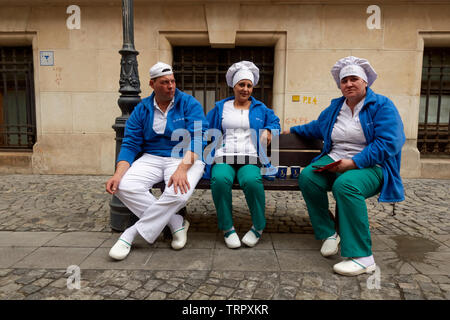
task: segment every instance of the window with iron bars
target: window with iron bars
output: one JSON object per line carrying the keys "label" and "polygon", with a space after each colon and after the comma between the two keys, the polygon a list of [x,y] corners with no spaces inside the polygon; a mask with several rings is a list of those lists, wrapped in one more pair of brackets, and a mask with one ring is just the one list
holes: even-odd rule
{"label": "window with iron bars", "polygon": [[443,156],[448,157],[450,154],[450,55],[450,48],[433,48],[424,48],[421,90],[419,118],[418,137],[417,141],[418,145],[418,149],[422,155],[431,156]]}
{"label": "window with iron bars", "polygon": [[0,47],[0,149],[4,151],[13,150],[31,150],[36,140],[36,130],[35,107],[34,90],[33,61],[32,46],[24,47]]}
{"label": "window with iron bars", "polygon": [[274,61],[274,47],[238,47],[231,49],[222,49],[206,47],[174,47],[173,52],[173,67],[177,85],[179,89],[194,96],[203,106],[205,114],[214,107],[215,102],[233,95],[233,90],[227,86],[225,75],[228,69],[233,63],[245,60],[252,61],[260,69],[260,79],[252,94],[253,97],[263,102],[267,107],[272,108],[272,97]]}

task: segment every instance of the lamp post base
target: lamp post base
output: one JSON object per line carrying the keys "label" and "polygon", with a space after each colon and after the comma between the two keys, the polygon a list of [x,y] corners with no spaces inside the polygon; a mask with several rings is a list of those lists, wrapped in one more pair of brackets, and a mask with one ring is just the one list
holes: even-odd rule
{"label": "lamp post base", "polygon": [[129,210],[118,198],[113,195],[110,204],[110,226],[112,230],[118,232],[122,232],[129,227],[133,225],[138,221],[138,217],[129,211]]}

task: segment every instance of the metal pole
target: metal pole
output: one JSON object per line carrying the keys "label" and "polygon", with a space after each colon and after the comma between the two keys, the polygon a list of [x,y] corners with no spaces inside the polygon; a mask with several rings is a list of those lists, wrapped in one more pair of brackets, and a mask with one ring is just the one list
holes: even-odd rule
{"label": "metal pole", "polygon": [[[121,110],[122,116],[116,118],[115,123],[112,127],[116,132],[116,161],[120,150],[122,140],[124,136],[125,123],[136,105],[141,101],[139,94],[141,92],[138,71],[137,55],[139,54],[134,47],[134,17],[133,0],[122,0],[123,32],[123,47],[119,52],[121,55],[121,69],[119,82],[120,86],[119,91],[121,94],[118,100],[118,104]],[[113,230],[122,231],[136,222],[138,218],[117,198],[113,195],[110,204],[110,225]]]}

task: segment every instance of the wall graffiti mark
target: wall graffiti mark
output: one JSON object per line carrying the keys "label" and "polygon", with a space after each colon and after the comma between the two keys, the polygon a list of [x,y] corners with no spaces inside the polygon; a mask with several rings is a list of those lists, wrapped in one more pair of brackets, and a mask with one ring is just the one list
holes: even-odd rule
{"label": "wall graffiti mark", "polygon": [[284,120],[284,123],[289,126],[300,125],[305,124],[309,122],[309,119],[306,117],[289,117]]}

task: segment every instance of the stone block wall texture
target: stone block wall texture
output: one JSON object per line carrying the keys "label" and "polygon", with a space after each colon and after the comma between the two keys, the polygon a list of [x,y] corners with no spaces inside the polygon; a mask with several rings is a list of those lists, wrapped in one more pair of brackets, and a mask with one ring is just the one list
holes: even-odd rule
{"label": "stone block wall texture", "polygon": [[[202,4],[186,1],[167,6],[163,1],[135,2],[135,47],[140,52],[138,59],[142,98],[152,93],[148,83],[148,68],[159,60],[171,63],[171,46],[179,44],[188,45],[211,45],[215,47],[231,47],[235,45],[274,45],[276,50],[274,85],[274,110],[280,118],[283,128],[308,122],[316,118],[332,99],[341,95],[330,73],[331,66],[340,58],[350,55],[367,58],[373,65],[379,76],[373,87],[374,91],[392,99],[398,108],[404,122],[407,141],[403,149],[402,176],[407,177],[419,177],[422,166],[416,144],[423,46],[432,39],[435,43],[450,44],[450,4],[438,1],[409,4],[393,1],[380,3],[381,17],[381,29],[367,28],[367,19],[372,15],[366,12],[370,2],[339,4],[332,0],[316,6],[299,1],[294,3],[273,1],[233,1],[225,8],[219,4]],[[122,10],[120,4],[112,4],[106,1],[81,2],[81,29],[69,30],[66,26],[67,6],[56,2],[46,6],[41,0],[24,6],[20,0],[16,6],[2,3],[0,14],[0,44],[32,44],[34,55],[37,131],[37,141],[28,164],[16,170],[13,166],[0,166],[0,172],[24,171],[43,174],[112,174],[114,169],[115,149],[115,133],[111,126],[121,113],[117,103],[119,95],[120,56],[118,52],[122,46]],[[38,57],[41,50],[54,51],[55,66],[40,66]],[[300,96],[300,102],[294,102],[292,96]],[[10,159],[0,163],[13,163]]]}

